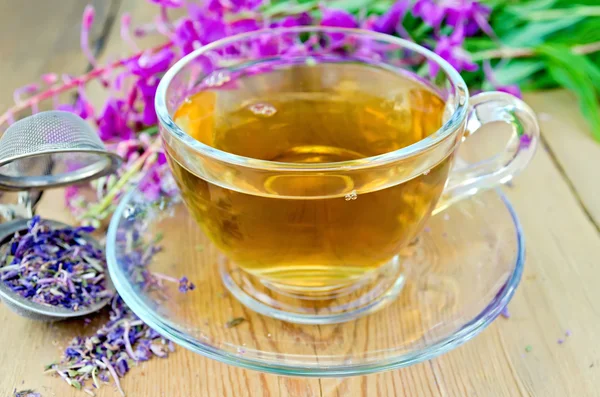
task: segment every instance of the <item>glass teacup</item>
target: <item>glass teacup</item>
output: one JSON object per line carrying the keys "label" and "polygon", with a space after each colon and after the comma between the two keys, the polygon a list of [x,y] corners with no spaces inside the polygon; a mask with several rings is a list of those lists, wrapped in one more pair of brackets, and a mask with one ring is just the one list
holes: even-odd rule
{"label": "glass teacup", "polygon": [[[162,79],[155,99],[166,155],[185,202],[203,231],[223,253],[222,276],[226,286],[242,302],[260,312],[290,321],[317,323],[344,321],[376,309],[400,291],[404,278],[399,252],[419,234],[429,216],[464,198],[507,181],[530,161],[540,134],[533,111],[519,99],[501,92],[482,93],[471,98],[459,73],[436,54],[411,42],[369,31],[319,27],[300,27],[247,33],[214,42],[191,53],[170,69]],[[468,166],[458,167],[454,158],[460,143],[482,125],[500,120],[512,126],[512,135],[503,151],[488,159]]]}

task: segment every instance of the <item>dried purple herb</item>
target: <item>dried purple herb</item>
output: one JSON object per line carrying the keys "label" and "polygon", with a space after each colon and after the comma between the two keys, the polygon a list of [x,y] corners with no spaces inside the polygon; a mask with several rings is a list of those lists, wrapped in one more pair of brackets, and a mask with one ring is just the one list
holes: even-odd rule
{"label": "dried purple herb", "polygon": [[29,222],[27,232],[15,235],[4,247],[4,251],[0,256],[0,277],[3,283],[21,296],[37,303],[67,308],[75,311],[82,307],[86,307],[112,296],[113,292],[106,288],[106,263],[103,251],[94,246],[85,236],[94,230],[90,227],[64,228],[54,228],[36,216]]}
{"label": "dried purple herb", "polygon": [[33,390],[31,389],[24,390],[20,391],[18,391],[15,389],[13,393],[13,397],[41,397],[41,395]]}
{"label": "dried purple herb", "polygon": [[179,291],[183,293],[186,293],[189,289],[190,291],[195,289],[195,284],[194,284],[188,280],[188,278],[184,276],[179,281]]}
{"label": "dried purple herb", "polygon": [[[112,377],[119,392],[124,395],[118,378],[124,377],[134,365],[141,361],[146,361],[155,356],[163,358],[175,350],[174,345],[144,323],[132,312],[119,295],[115,295],[111,300],[109,321],[96,330],[94,335],[87,337],[75,337],[65,350],[61,362],[52,364],[46,367],[47,372],[57,373],[70,385],[92,395],[94,391],[84,386],[90,382],[94,388],[99,388],[102,383],[108,383]],[[147,267],[156,253],[160,251],[160,247],[156,246],[157,238],[145,244],[140,238],[141,232],[128,234],[127,241],[131,248],[120,260],[130,277],[141,288],[148,290],[155,290],[164,296],[167,294],[161,281],[166,280],[178,283],[182,281],[175,278],[150,272]],[[184,276],[186,288],[194,289]]]}
{"label": "dried purple herb", "polygon": [[46,367],[48,371],[58,373],[67,383],[79,389],[90,380],[95,388],[99,388],[101,382],[106,383],[111,376],[117,387],[124,396],[117,378],[125,376],[129,369],[139,361],[146,361],[154,355],[160,357],[167,357],[167,349],[155,347],[168,343],[161,336],[145,324],[125,305],[120,296],[116,295],[111,302],[110,320],[96,331],[94,335],[86,338],[80,337],[74,338],[64,352],[63,360],[58,364],[52,364]]}

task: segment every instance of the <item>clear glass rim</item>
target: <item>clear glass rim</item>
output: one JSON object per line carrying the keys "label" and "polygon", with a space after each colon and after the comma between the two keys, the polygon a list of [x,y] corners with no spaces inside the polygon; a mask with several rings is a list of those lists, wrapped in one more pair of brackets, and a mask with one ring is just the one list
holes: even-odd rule
{"label": "clear glass rim", "polygon": [[[441,142],[455,131],[465,119],[467,113],[469,93],[466,84],[458,72],[445,60],[433,52],[419,45],[406,40],[389,35],[362,29],[355,29],[331,27],[313,26],[309,27],[301,27],[265,29],[239,34],[215,41],[192,52],[175,63],[165,74],[162,78],[157,89],[155,100],[155,107],[159,122],[169,134],[195,152],[218,161],[249,168],[275,171],[279,170],[292,171],[321,171],[342,168],[346,170],[379,166],[395,162],[415,155],[425,151]],[[304,32],[339,33],[360,35],[397,45],[423,55],[427,60],[435,62],[446,75],[451,83],[453,92],[452,99],[454,111],[448,119],[436,132],[413,144],[397,150],[378,155],[350,161],[311,164],[301,163],[278,162],[251,158],[230,153],[214,148],[192,138],[177,125],[169,113],[167,106],[167,91],[172,81],[182,69],[199,57],[209,51],[240,41],[267,34],[298,33]]]}
{"label": "clear glass rim", "polygon": [[153,312],[143,298],[139,296],[128,281],[128,277],[119,264],[116,242],[118,229],[124,214],[136,194],[141,194],[138,188],[134,188],[121,200],[110,223],[107,234],[106,253],[109,274],[117,291],[126,303],[139,318],[163,336],[193,352],[229,365],[281,375],[311,377],[339,377],[363,375],[405,367],[432,359],[461,345],[480,333],[496,319],[511,300],[520,282],[524,268],[525,244],[523,230],[514,208],[502,191],[498,189],[494,190],[504,205],[513,224],[516,237],[516,254],[513,270],[496,295],[479,314],[467,322],[453,334],[439,340],[422,350],[391,356],[376,362],[336,365],[316,368],[307,364],[281,364],[256,357],[243,356],[229,352],[193,337],[180,330],[177,325]]}

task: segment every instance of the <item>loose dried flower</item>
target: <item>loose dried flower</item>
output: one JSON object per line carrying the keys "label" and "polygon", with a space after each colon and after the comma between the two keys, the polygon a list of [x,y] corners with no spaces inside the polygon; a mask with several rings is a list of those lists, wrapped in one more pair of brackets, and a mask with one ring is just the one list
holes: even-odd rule
{"label": "loose dried flower", "polygon": [[54,228],[36,216],[29,222],[27,231],[21,234],[17,233],[5,246],[4,251],[0,257],[0,273],[2,282],[12,290],[20,295],[37,303],[77,310],[111,297],[113,293],[106,288],[106,264],[103,251],[90,242],[89,234],[95,229],[91,227],[63,228]]}

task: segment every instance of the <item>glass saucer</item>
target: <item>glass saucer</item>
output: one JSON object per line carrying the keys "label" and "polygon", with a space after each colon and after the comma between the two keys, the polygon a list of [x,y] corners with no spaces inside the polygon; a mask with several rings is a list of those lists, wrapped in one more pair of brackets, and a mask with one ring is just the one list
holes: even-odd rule
{"label": "glass saucer", "polygon": [[[231,365],[285,375],[316,376],[345,376],[365,374],[402,367],[432,358],[456,347],[475,336],[494,320],[510,300],[521,278],[524,258],[524,245],[521,227],[511,205],[499,191],[489,191],[463,201],[431,219],[415,243],[400,253],[405,279],[401,292],[380,310],[352,321],[327,325],[294,324],[257,313],[240,303],[224,285],[219,264],[225,260],[203,233],[180,201],[166,198],[150,201],[138,190],[132,190],[121,202],[110,224],[107,239],[108,267],[116,289],[132,310],[145,322],[165,337],[195,352]],[[176,280],[185,275],[196,286],[184,294],[178,290],[179,283],[164,281],[165,290],[157,291],[139,288],[140,271],[132,271],[131,261],[134,257],[142,260],[150,271],[160,275],[163,280]],[[145,242],[157,241],[161,234],[161,251],[150,258],[141,248]]]}

